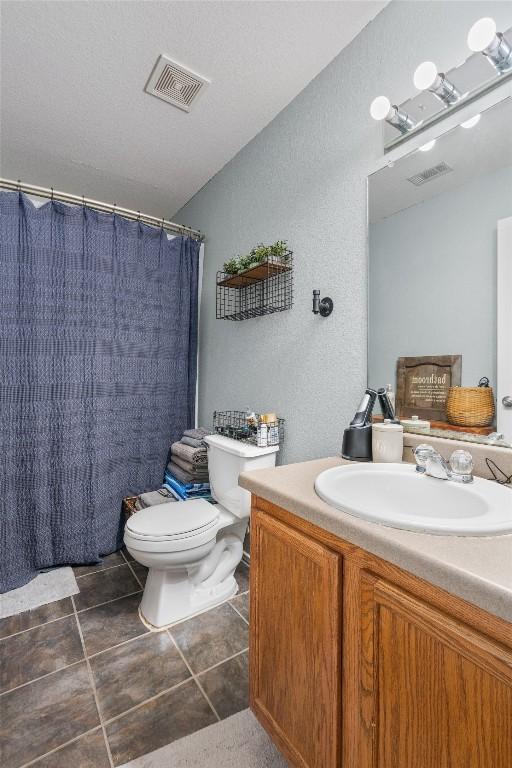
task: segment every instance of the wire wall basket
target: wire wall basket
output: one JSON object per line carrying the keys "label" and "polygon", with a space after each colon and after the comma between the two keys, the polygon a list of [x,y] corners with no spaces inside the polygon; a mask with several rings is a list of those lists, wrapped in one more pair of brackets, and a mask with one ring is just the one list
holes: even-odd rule
{"label": "wire wall basket", "polygon": [[[255,420],[252,424],[248,422],[247,413],[243,411],[215,411],[213,417],[213,428],[215,432],[221,435],[244,442],[257,445],[257,424],[260,419],[260,414],[254,414]],[[284,439],[284,430],[285,420],[279,417],[276,422],[272,422],[266,423],[270,433],[270,428],[277,426],[277,431],[278,437],[277,441],[267,443],[270,445],[281,445]]]}
{"label": "wire wall basket", "polygon": [[289,251],[281,257],[271,257],[264,262],[256,264],[240,273],[232,274],[222,271],[217,272],[216,318],[236,321],[283,311],[291,308],[293,304],[293,252]]}

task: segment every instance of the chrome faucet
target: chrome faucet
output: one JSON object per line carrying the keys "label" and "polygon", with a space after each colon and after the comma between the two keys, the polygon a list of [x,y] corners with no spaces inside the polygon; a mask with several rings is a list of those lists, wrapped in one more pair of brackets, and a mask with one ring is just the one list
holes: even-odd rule
{"label": "chrome faucet", "polygon": [[473,458],[469,452],[462,450],[457,450],[452,453],[448,463],[441,454],[430,445],[426,444],[420,444],[414,450],[414,456],[416,463],[416,471],[438,479],[449,480],[464,483],[469,483],[474,481],[472,472],[473,468]]}

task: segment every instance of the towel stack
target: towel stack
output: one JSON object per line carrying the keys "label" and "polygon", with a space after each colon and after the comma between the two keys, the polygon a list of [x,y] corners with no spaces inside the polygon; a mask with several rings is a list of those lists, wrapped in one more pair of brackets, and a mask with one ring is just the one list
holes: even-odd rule
{"label": "towel stack", "polygon": [[177,497],[183,500],[193,498],[210,497],[207,449],[204,440],[206,435],[213,434],[208,430],[201,428],[185,430],[181,440],[172,444],[171,449],[171,457],[166,469],[164,479],[164,487],[168,487]]}

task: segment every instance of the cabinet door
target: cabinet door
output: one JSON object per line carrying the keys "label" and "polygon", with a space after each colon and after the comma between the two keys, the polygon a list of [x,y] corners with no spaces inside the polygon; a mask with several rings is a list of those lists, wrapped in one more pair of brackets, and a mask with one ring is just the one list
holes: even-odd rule
{"label": "cabinet door", "polygon": [[252,708],[291,764],[303,768],[336,768],[339,762],[340,742],[341,636],[340,630],[341,588],[341,556],[258,510],[253,510],[251,529],[250,699]]}
{"label": "cabinet door", "polygon": [[511,651],[429,605],[384,581],[365,573],[361,581],[361,691],[360,710],[362,721],[361,768],[512,768],[512,655]]}

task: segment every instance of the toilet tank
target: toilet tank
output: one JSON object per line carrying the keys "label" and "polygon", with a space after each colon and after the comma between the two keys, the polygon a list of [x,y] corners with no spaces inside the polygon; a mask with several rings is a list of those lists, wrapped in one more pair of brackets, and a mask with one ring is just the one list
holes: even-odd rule
{"label": "toilet tank", "polygon": [[238,486],[238,477],[242,472],[257,469],[274,467],[279,446],[271,446],[263,448],[219,435],[210,435],[205,437],[208,450],[208,465],[211,489],[213,497],[224,507],[235,516],[242,519],[250,517],[251,497],[249,492]]}

